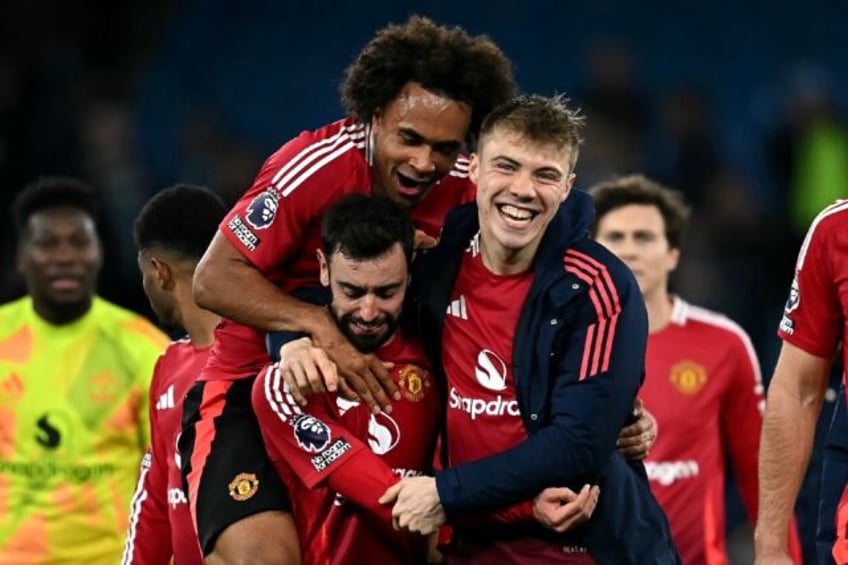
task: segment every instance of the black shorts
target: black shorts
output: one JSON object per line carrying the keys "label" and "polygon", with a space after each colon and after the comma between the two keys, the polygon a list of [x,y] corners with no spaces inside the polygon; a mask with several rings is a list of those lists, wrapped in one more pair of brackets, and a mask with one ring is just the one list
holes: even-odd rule
{"label": "black shorts", "polygon": [[267,454],[257,420],[252,408],[251,393],[254,377],[232,381],[198,381],[189,391],[184,402],[182,429],[178,447],[182,458],[183,485],[188,495],[191,514],[196,527],[204,556],[211,552],[220,533],[228,526],[244,518],[265,511],[292,511],[285,485],[277,474]]}

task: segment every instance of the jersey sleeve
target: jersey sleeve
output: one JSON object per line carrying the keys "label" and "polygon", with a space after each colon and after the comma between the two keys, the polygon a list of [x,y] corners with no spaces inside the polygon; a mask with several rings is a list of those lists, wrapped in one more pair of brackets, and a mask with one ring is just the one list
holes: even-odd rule
{"label": "jersey sleeve", "polygon": [[[137,485],[131,501],[129,526],[121,565],[169,563],[173,553],[167,498],[167,454],[162,439],[156,431],[157,411],[148,409],[150,430],[152,430],[151,447],[142,459]],[[153,405],[152,399],[158,398],[159,388],[158,384],[163,357],[160,357],[154,370],[148,397],[148,407]]]}
{"label": "jersey sleeve", "polygon": [[740,329],[739,335],[731,334],[727,349],[728,353],[726,381],[721,408],[721,422],[722,444],[727,447],[745,507],[752,522],[756,522],[757,512],[758,480],[758,454],[764,407],[763,388],[759,364],[750,340]]}
{"label": "jersey sleeve", "polygon": [[391,522],[391,509],[378,504],[378,498],[398,479],[389,466],[342,423],[342,418],[334,408],[332,395],[324,394],[309,396],[307,405],[302,407],[294,401],[275,366],[273,365],[261,373],[254,383],[252,395],[254,409],[271,460],[279,472],[281,466],[293,473],[280,472],[282,478],[294,474],[306,487],[328,486],[351,502],[387,522]]}
{"label": "jersey sleeve", "polygon": [[151,386],[155,368],[162,353],[168,345],[168,337],[145,318],[138,316],[126,327],[132,331],[125,332],[125,352],[130,357],[134,374],[128,402],[137,404],[133,412],[136,416],[139,432],[139,439],[140,453],[151,445],[151,434],[149,417],[150,399],[149,393]]}
{"label": "jersey sleeve", "polygon": [[266,273],[292,258],[303,246],[305,228],[319,222],[325,208],[344,193],[352,190],[354,179],[358,173],[357,144],[362,141],[345,127],[334,136],[319,141],[312,132],[306,132],[285,144],[263,164],[252,185],[224,218],[219,227],[224,236],[261,272]]}
{"label": "jersey sleeve", "polygon": [[801,248],[796,266],[796,270],[778,333],[783,340],[813,355],[829,359],[833,357],[837,349],[841,330],[841,308],[834,277],[834,258],[833,239],[824,225],[814,221]]}

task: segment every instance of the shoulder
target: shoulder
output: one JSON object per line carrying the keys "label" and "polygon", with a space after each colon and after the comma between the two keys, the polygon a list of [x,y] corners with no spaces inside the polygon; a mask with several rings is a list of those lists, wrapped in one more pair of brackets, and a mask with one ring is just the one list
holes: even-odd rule
{"label": "shoulder", "polygon": [[742,350],[747,354],[754,354],[750,338],[746,331],[737,323],[723,314],[706,308],[691,304],[676,296],[672,316],[672,323],[683,326],[686,330],[698,334],[698,339],[722,349],[733,347]]}
{"label": "shoulder", "polygon": [[822,210],[811,223],[799,252],[796,269],[801,270],[810,251],[819,247],[826,247],[829,243],[839,241],[844,246],[848,246],[848,200],[840,200]]}
{"label": "shoulder", "polygon": [[4,330],[8,330],[15,326],[19,325],[25,317],[25,313],[31,308],[31,300],[27,295],[18,299],[0,305],[0,335]]}
{"label": "shoulder", "polygon": [[563,250],[563,267],[565,271],[577,277],[594,286],[605,286],[630,292],[637,284],[631,270],[616,256],[602,245],[589,238],[584,238],[576,241]]}
{"label": "shoulder", "polygon": [[139,347],[155,352],[157,356],[169,343],[168,337],[151,322],[143,316],[98,297],[95,297],[91,315],[95,317],[102,330],[107,334],[130,346]]}

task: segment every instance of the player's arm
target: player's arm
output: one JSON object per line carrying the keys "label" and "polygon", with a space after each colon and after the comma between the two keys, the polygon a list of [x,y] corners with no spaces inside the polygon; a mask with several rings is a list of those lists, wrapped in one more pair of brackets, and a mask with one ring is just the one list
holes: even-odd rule
{"label": "player's arm", "polygon": [[788,534],[796,498],[809,461],[816,424],[821,407],[828,378],[831,360],[813,355],[789,343],[784,341],[768,392],[759,457],[759,501],[755,537],[756,563],[780,563],[788,554]]}
{"label": "player's arm", "polygon": [[324,348],[339,368],[339,373],[362,400],[371,407],[378,405],[385,408],[391,404],[387,395],[395,396],[397,391],[386,370],[375,356],[360,353],[344,338],[326,309],[299,300],[284,292],[265,275],[300,253],[307,228],[319,222],[325,210],[332,203],[327,195],[340,196],[334,190],[345,170],[329,165],[318,168],[308,175],[284,175],[278,180],[279,171],[308,147],[311,140],[298,138],[285,146],[264,164],[251,187],[224,219],[196,269],[193,281],[194,298],[199,305],[226,318],[262,331],[290,331],[307,333]]}
{"label": "player's arm", "polygon": [[[308,488],[327,486],[354,504],[377,516],[384,523],[390,523],[391,514],[389,509],[378,504],[379,496],[398,479],[389,466],[354,434],[343,425],[335,410],[331,408],[332,397],[327,394],[309,396],[306,406],[299,405],[291,395],[277,368],[272,365],[259,375],[253,385],[252,398],[254,408],[269,456],[281,476],[290,476],[289,469]],[[307,345],[284,354],[283,363],[307,365],[314,361],[310,354],[316,350],[322,355],[322,350]]]}
{"label": "player's arm", "polygon": [[[131,500],[129,524],[125,544],[122,565],[170,563],[173,552],[167,498],[167,453],[161,437],[156,432],[156,414],[154,410],[149,410],[150,429],[154,430],[151,449],[144,455],[141,464],[136,489]],[[155,398],[159,390],[155,372],[148,397]]]}

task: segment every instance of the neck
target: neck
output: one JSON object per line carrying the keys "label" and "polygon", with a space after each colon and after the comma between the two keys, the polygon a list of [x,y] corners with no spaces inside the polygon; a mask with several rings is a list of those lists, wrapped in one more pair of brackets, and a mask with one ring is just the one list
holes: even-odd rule
{"label": "neck", "polygon": [[485,244],[482,232],[480,235],[480,252],[484,266],[494,274],[503,276],[517,274],[528,271],[531,268],[538,244],[531,245],[516,251],[505,249],[499,246],[493,248]]}
{"label": "neck", "polygon": [[643,296],[645,301],[649,323],[649,333],[657,332],[665,328],[670,322],[673,310],[673,303],[671,298],[668,293],[667,289],[664,287],[648,295]]}
{"label": "neck", "polygon": [[190,284],[182,287],[187,289],[178,300],[179,308],[179,314],[182,326],[188,335],[192,345],[199,348],[203,348],[212,344],[214,340],[214,331],[221,320],[220,316],[210,311],[200,308],[194,301],[191,295]]}
{"label": "neck", "polygon": [[73,322],[82,317],[89,311],[92,306],[93,299],[90,297],[85,300],[77,303],[65,304],[51,304],[33,299],[33,307],[38,316],[53,325],[64,325]]}

